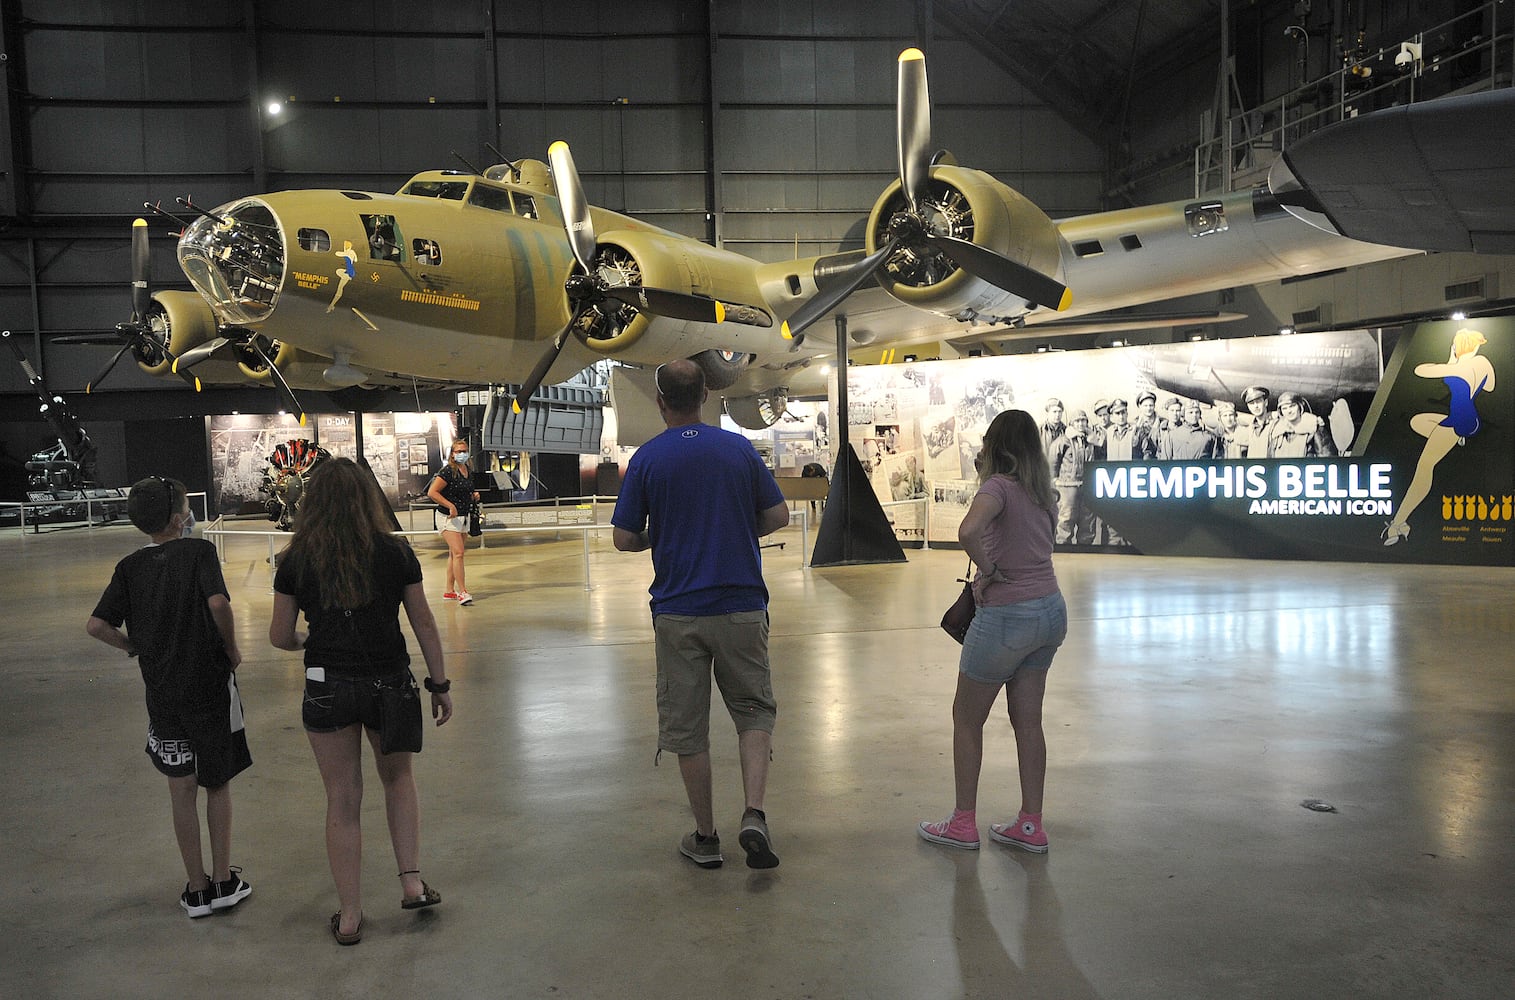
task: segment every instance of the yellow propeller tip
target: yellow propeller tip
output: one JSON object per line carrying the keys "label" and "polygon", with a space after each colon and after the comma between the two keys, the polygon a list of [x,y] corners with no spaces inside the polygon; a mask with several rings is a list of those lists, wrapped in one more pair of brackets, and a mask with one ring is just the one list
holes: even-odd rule
{"label": "yellow propeller tip", "polygon": [[133,227],[146,227],[148,224],[145,219],[141,218],[136,218],[133,223]]}
{"label": "yellow propeller tip", "polygon": [[912,47],[903,51],[899,57],[899,62],[924,60],[924,53],[918,48]]}
{"label": "yellow propeller tip", "polygon": [[781,334],[784,340],[793,340],[793,335],[786,320],[781,323]]}
{"label": "yellow propeller tip", "polygon": [[549,154],[562,150],[566,150],[568,147],[566,142],[562,140],[557,140],[550,144],[549,149]]}
{"label": "yellow propeller tip", "polygon": [[724,306],[721,302],[717,301],[714,303],[715,309],[715,322],[718,324],[724,321],[726,316],[726,311]]}
{"label": "yellow propeller tip", "polygon": [[171,373],[177,374],[179,369],[179,359],[175,358],[171,365]]}
{"label": "yellow propeller tip", "polygon": [[306,414],[302,412],[299,415],[298,421],[300,426],[305,427],[307,422]]}
{"label": "yellow propeller tip", "polygon": [[1070,307],[1072,300],[1071,289],[1065,288],[1057,306],[1057,311],[1064,311]]}
{"label": "yellow propeller tip", "polygon": [[512,400],[512,412],[515,414],[519,414],[523,411],[518,400]]}
{"label": "yellow propeller tip", "polygon": [[203,391],[203,386],[201,380],[197,377],[195,377],[194,384],[196,393]]}

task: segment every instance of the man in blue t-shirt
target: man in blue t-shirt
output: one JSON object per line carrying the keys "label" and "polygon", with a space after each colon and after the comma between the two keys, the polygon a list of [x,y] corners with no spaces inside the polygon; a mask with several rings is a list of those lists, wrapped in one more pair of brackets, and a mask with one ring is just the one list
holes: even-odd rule
{"label": "man in blue t-shirt", "polygon": [[656,643],[659,750],[675,753],[698,829],[682,838],[680,852],[701,867],[718,868],[723,860],[714,820],[708,732],[711,672],[737,729],[746,806],[739,838],[750,868],[777,867],[763,807],[776,705],[772,692],[768,653],[767,589],[762,578],[758,539],[788,525],[790,513],[774,479],[747,438],[700,422],[700,412],[707,396],[702,369],[692,362],[680,359],[660,366],[655,375],[658,406],[668,429],[638,449],[630,461],[612,519],[615,548],[632,553],[651,548],[655,574],[650,590]]}

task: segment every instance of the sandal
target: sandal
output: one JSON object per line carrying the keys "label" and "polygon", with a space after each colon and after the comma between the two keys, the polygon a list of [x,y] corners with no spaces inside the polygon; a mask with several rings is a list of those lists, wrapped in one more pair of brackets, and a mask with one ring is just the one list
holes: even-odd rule
{"label": "sandal", "polygon": [[[412,897],[402,896],[401,908],[406,910],[423,908],[439,904],[441,900],[440,893],[430,887],[426,882],[422,879],[422,890],[419,895]],[[405,875],[419,875],[419,870],[408,870],[398,873],[402,881]]]}
{"label": "sandal", "polygon": [[406,910],[423,908],[439,904],[441,900],[440,892],[430,887],[423,879],[422,885],[423,889],[419,896],[402,898],[401,907]]}
{"label": "sandal", "polygon": [[341,914],[339,910],[331,916],[330,923],[330,928],[332,935],[338,944],[346,946],[358,944],[362,939],[362,917],[360,916],[357,928],[352,933],[343,933],[340,929]]}

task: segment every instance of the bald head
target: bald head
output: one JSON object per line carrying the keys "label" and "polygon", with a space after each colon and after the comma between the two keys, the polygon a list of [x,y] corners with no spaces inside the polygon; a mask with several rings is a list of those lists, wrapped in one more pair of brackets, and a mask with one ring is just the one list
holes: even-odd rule
{"label": "bald head", "polygon": [[698,365],[688,359],[678,359],[659,366],[655,373],[655,382],[661,403],[671,412],[683,415],[698,414],[705,397],[705,383],[703,371]]}

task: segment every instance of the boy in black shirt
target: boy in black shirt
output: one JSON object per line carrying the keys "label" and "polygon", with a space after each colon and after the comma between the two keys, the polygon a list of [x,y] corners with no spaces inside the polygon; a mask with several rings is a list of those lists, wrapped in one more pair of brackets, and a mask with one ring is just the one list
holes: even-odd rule
{"label": "boy in black shirt", "polygon": [[[252,889],[229,864],[232,809],[228,780],[251,765],[234,671],[242,660],[236,642],[232,610],[213,544],[189,537],[194,524],[185,486],[176,480],[151,477],[134,485],[127,501],[131,523],[150,536],[152,543],[122,559],[86,626],[88,634],[137,658],[145,684],[149,724],[146,752],[169,783],[175,834],[189,880],[179,902],[192,919],[237,905]],[[213,880],[203,867],[197,799],[199,786],[206,788],[206,817],[210,835]]]}

